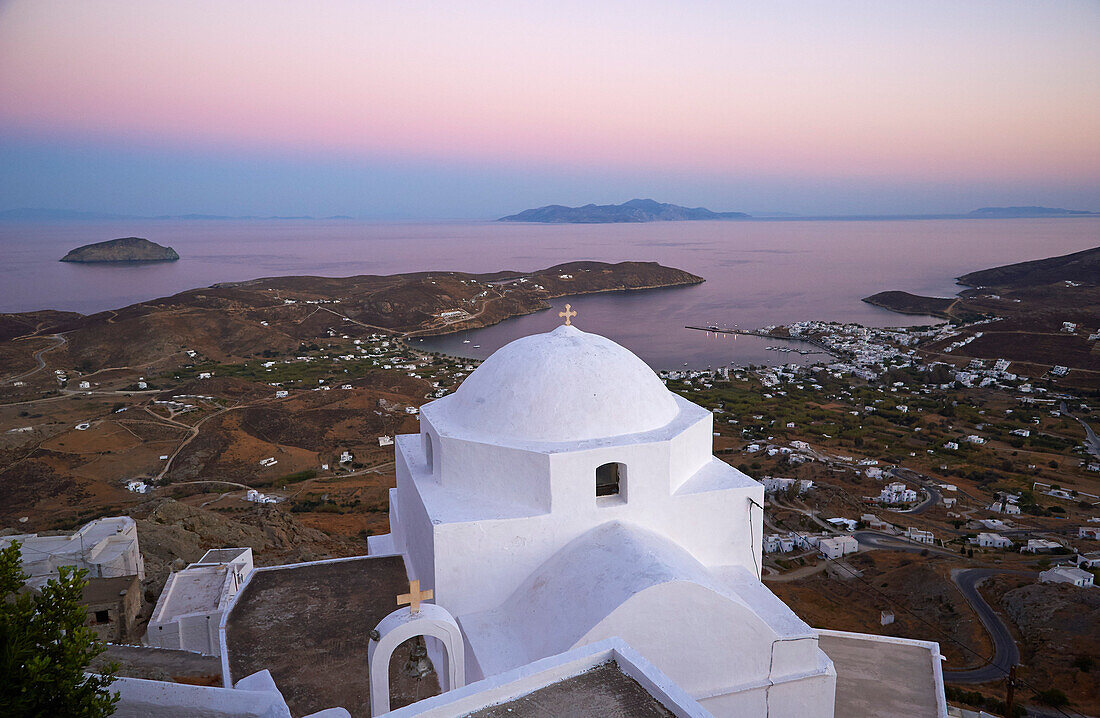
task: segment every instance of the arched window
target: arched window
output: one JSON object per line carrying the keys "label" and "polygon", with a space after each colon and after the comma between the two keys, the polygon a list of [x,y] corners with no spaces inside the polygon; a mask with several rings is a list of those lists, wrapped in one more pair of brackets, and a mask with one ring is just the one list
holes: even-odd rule
{"label": "arched window", "polygon": [[623,494],[625,486],[625,465],[617,462],[610,462],[597,467],[595,474],[595,491],[597,497],[617,496]]}
{"label": "arched window", "polygon": [[433,443],[431,435],[426,431],[423,436],[423,447],[427,466],[430,472],[434,473],[434,458]]}

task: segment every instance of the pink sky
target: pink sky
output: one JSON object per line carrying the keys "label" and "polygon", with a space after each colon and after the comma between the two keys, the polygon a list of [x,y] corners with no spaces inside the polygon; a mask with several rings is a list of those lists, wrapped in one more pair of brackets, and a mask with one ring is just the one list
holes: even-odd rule
{"label": "pink sky", "polygon": [[1043,3],[1020,0],[972,1],[700,2],[395,2],[250,0],[0,0],[0,135],[39,138],[139,139],[146,143],[319,155],[455,160],[505,165],[519,161],[547,166],[728,175],[888,178],[918,181],[1008,179],[1100,182],[1100,3],[1084,0]]}

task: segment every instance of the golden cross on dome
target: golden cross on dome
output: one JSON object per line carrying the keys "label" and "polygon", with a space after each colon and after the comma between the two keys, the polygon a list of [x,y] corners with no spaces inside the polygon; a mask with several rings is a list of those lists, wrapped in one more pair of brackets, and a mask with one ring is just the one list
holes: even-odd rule
{"label": "golden cross on dome", "polygon": [[410,584],[410,593],[397,596],[397,606],[409,605],[412,614],[416,614],[420,612],[420,606],[422,601],[433,598],[433,590],[420,591],[420,584],[419,580],[413,580]]}
{"label": "golden cross on dome", "polygon": [[571,305],[566,303],[565,307],[565,311],[559,313],[559,317],[563,317],[565,319],[564,326],[571,326],[570,318],[577,316],[577,311],[571,311]]}

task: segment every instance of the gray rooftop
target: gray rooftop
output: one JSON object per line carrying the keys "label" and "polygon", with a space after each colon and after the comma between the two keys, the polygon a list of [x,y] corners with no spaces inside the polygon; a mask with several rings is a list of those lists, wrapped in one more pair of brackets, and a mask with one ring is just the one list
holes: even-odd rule
{"label": "gray rooftop", "polygon": [[667,718],[675,715],[632,678],[624,674],[613,660],[515,699],[470,713],[466,718],[586,718],[592,716],[603,718]]}
{"label": "gray rooftop", "polygon": [[833,660],[837,673],[835,715],[839,718],[909,718],[915,716],[937,717],[939,711],[933,662],[940,659],[926,646],[870,640],[856,636],[844,637],[823,633],[819,639],[819,647]]}
{"label": "gray rooftop", "polygon": [[[381,619],[398,608],[396,597],[410,590],[402,556],[368,557],[255,570],[237,597],[226,624],[229,669],[234,681],[267,667],[294,715],[304,715],[334,706],[345,707],[354,717],[369,717],[368,635]],[[401,673],[408,656],[409,644],[402,644],[391,659],[391,707],[396,708],[440,692],[434,672],[421,681]]]}

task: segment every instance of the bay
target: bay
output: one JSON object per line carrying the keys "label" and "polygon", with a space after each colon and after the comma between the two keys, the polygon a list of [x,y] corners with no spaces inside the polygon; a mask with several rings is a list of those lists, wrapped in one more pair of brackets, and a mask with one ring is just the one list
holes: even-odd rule
{"label": "bay", "polygon": [[[422,348],[482,358],[512,339],[558,325],[560,308],[568,301],[578,313],[574,324],[617,340],[658,369],[786,362],[800,357],[766,350],[778,342],[746,336],[719,336],[683,328],[687,325],[749,328],[805,320],[856,322],[874,327],[929,323],[930,319],[896,314],[860,302],[861,298],[889,288],[947,297],[959,290],[953,279],[969,271],[1083,250],[1098,244],[1100,222],[1092,218],[1051,219],[668,222],[643,224],[551,225],[481,222],[368,222],[349,220],[145,220],[0,223],[0,312],[17,312],[48,308],[93,313],[216,283],[270,276],[384,274],[425,270],[483,272],[506,269],[528,271],[574,260],[655,261],[700,275],[708,281],[689,287],[554,299],[554,308],[477,331],[423,340]],[[80,245],[125,236],[139,236],[176,249],[182,257],[178,262],[131,265],[70,264],[56,261],[68,251]]]}

